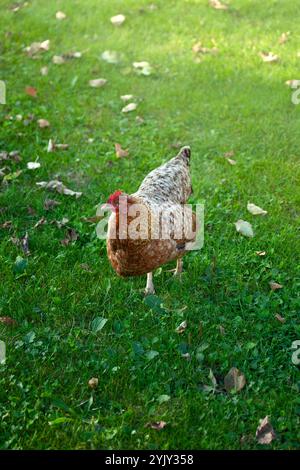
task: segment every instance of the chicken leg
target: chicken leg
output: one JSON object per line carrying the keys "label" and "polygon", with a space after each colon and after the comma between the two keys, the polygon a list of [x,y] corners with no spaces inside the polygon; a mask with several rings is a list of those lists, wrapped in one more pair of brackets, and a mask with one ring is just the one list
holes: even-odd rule
{"label": "chicken leg", "polygon": [[181,274],[183,270],[183,261],[181,257],[179,258],[177,258],[177,262],[175,271],[174,272],[174,276],[179,276],[177,277],[181,278]]}
{"label": "chicken leg", "polygon": [[147,273],[147,281],[145,291],[145,295],[154,294],[155,294],[155,291],[153,281],[153,273],[151,272],[149,273]]}

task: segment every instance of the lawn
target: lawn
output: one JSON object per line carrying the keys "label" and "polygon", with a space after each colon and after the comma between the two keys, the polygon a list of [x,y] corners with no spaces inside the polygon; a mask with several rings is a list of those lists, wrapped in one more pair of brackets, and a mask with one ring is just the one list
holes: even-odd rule
{"label": "lawn", "polygon": [[[0,105],[0,151],[18,151],[22,160],[2,153],[0,205],[0,317],[10,317],[0,324],[0,339],[6,343],[6,362],[0,366],[0,449],[295,449],[300,447],[300,389],[299,366],[292,363],[292,341],[300,340],[299,303],[299,142],[300,106],[291,102],[292,91],[284,82],[299,78],[300,26],[294,1],[228,0],[226,10],[213,9],[207,0],[101,0],[31,0],[14,12],[11,1],[0,0],[0,79],[6,83],[6,105]],[[173,263],[164,266],[155,273],[156,298],[143,299],[144,277],[121,280],[113,271],[106,256],[105,241],[97,239],[94,223],[85,219],[95,216],[97,206],[119,187],[128,193],[135,192],[146,173],[175,155],[180,144],[192,146],[193,203],[205,203],[205,242],[203,248],[186,256],[182,281],[172,278]],[[259,444],[254,433],[263,417],[268,416],[277,436],[269,445]],[[224,378],[232,367],[238,368],[247,380],[241,391],[225,391]],[[83,194],[78,198],[39,187],[36,182],[60,179],[66,187]],[[236,231],[234,223],[241,218],[253,226],[254,238],[246,238]],[[123,114],[120,96],[132,93],[137,110]],[[50,49],[30,55],[25,47],[50,39]],[[132,65],[136,61],[149,61],[151,75],[138,74]],[[66,58],[62,64],[53,64],[52,57],[81,51],[82,57]],[[268,211],[267,215],[253,215],[246,210],[248,201]],[[104,51],[117,51],[118,64],[108,63],[100,57]],[[66,150],[47,151],[49,140],[70,145]],[[122,12],[127,20],[118,28],[109,19]],[[129,151],[128,157],[116,158],[114,143]],[[99,78],[108,80],[104,87],[92,88],[88,81]],[[275,62],[263,62],[261,52],[279,55]],[[175,330],[186,319],[188,328],[180,335]],[[163,429],[153,429],[149,423],[165,421]],[[192,47],[200,41],[207,50],[194,52]],[[27,162],[40,162],[38,169],[27,169]],[[49,121],[50,127],[39,128],[39,118]],[[28,233],[30,255],[21,239]],[[92,377],[99,379],[95,389],[87,384]],[[55,18],[59,9],[67,15],[62,21]],[[283,285],[279,290],[269,288],[272,281]],[[48,209],[46,199],[60,203]],[[41,67],[48,67],[48,75],[41,75]]]}

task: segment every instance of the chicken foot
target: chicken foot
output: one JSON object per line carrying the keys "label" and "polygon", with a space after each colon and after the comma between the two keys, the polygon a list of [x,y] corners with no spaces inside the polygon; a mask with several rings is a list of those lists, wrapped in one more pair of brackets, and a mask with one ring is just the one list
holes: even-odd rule
{"label": "chicken foot", "polygon": [[145,295],[154,294],[155,294],[155,291],[153,281],[153,273],[151,272],[149,273],[147,273],[147,281],[145,291]]}

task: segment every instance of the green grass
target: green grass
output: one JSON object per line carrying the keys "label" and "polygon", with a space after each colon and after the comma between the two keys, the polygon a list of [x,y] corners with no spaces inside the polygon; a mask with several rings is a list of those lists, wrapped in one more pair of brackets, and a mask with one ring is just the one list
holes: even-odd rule
{"label": "green grass", "polygon": [[[259,420],[269,415],[278,438],[267,448],[299,449],[299,369],[291,363],[292,342],[300,338],[299,313],[299,141],[300,107],[291,103],[291,92],[284,81],[299,78],[300,27],[294,1],[231,1],[228,11],[213,10],[206,0],[156,0],[157,9],[151,11],[147,0],[34,1],[14,14],[9,8],[11,1],[1,0],[0,29],[0,78],[7,83],[7,105],[0,105],[1,132],[0,150],[19,150],[23,160],[19,163],[1,162],[8,174],[23,168],[21,175],[0,187],[0,224],[12,220],[11,229],[0,229],[0,316],[10,316],[18,322],[14,329],[0,324],[0,337],[7,345],[7,363],[0,366],[0,449],[263,449],[254,439]],[[177,152],[170,145],[179,141],[192,147],[193,202],[205,202],[205,245],[200,252],[187,255],[182,283],[172,278],[167,264],[155,276],[156,291],[165,309],[151,309],[143,300],[144,277],[125,280],[116,277],[107,259],[104,241],[96,239],[95,226],[80,219],[95,215],[95,207],[117,188],[133,193],[147,173]],[[57,177],[71,188],[84,193],[78,200],[38,188],[35,183]],[[228,394],[223,390],[223,378],[233,365],[245,373],[247,385],[240,393]],[[24,256],[20,247],[13,244],[10,237],[23,237],[27,230],[31,253],[24,273],[13,272],[17,255]],[[66,232],[50,222],[67,217],[80,238],[66,247],[60,244]],[[51,39],[50,50],[34,60],[22,50],[32,42]],[[220,53],[204,56],[201,63],[194,62],[193,44],[200,40],[206,48],[216,43]],[[249,240],[236,233],[234,223],[241,218],[251,222],[256,236]],[[148,60],[155,70],[149,77],[139,76],[132,70],[132,61]],[[83,56],[59,66],[51,63],[52,56],[82,50]],[[133,93],[138,110],[124,116],[120,95]],[[110,65],[99,58],[104,49],[122,53],[122,63]],[[269,211],[265,217],[250,215],[245,208],[249,200]],[[69,150],[47,153],[48,138],[70,145]],[[280,63],[264,64],[258,54],[264,50],[279,54]],[[131,151],[128,158],[117,160],[114,151],[115,141]],[[121,28],[112,27],[109,17],[122,12],[128,17]],[[109,80],[101,90],[88,87],[88,80],[100,77]],[[168,424],[161,432],[144,427],[147,422],[164,420]],[[42,207],[47,196],[62,203],[49,213]],[[207,392],[202,387],[210,384],[210,369],[218,380],[217,391]],[[101,331],[94,332],[91,323],[98,316],[108,320]],[[41,168],[34,171],[26,170],[26,163],[39,157]],[[35,116],[28,126],[14,118],[18,114]],[[236,166],[230,166],[222,155],[233,149]],[[268,284],[272,279],[284,285],[283,289],[272,293]],[[52,128],[38,129],[37,118],[49,119]],[[185,318],[189,328],[180,336],[174,330]],[[287,43],[279,46],[278,37],[285,31],[292,32]],[[98,389],[90,390],[87,384],[90,377],[99,377]],[[39,90],[35,99],[24,92],[26,85]],[[68,15],[65,21],[55,20],[55,11],[62,10]],[[44,216],[48,223],[36,229],[33,225]],[[49,75],[41,76],[40,67],[49,65]],[[274,318],[276,312],[286,319],[284,324]],[[171,399],[160,404],[159,396],[168,395]],[[266,250],[266,257],[256,256],[256,250]],[[137,114],[146,120],[142,125],[136,122]],[[148,353],[153,350],[159,353],[153,360]],[[28,214],[28,206],[34,208],[36,215]],[[81,268],[83,262],[89,265],[89,272]],[[190,352],[189,362],[181,355]]]}

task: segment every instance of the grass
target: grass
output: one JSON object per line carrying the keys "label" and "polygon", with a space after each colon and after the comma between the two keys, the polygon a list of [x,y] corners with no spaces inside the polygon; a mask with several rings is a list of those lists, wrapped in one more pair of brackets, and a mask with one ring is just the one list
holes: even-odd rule
{"label": "grass", "polygon": [[[23,173],[1,185],[0,224],[12,220],[12,227],[0,229],[0,316],[11,316],[18,324],[13,328],[0,324],[0,338],[7,343],[6,365],[0,365],[0,449],[263,449],[256,441],[255,432],[260,420],[268,414],[278,437],[266,448],[299,449],[299,369],[291,362],[292,342],[300,338],[299,313],[299,146],[300,107],[291,103],[291,92],[284,81],[298,78],[300,26],[293,1],[231,1],[228,11],[211,9],[206,0],[155,0],[156,10],[146,0],[32,1],[14,14],[10,9],[11,1],[1,0],[0,31],[0,78],[6,82],[8,104],[0,106],[1,131],[0,150],[20,150],[22,163],[2,162],[8,175],[22,168]],[[155,285],[163,310],[143,300],[144,277],[125,280],[116,277],[106,257],[105,242],[97,239],[94,226],[81,220],[95,215],[95,207],[117,188],[133,193],[147,173],[177,152],[170,146],[178,141],[192,146],[193,202],[205,202],[205,245],[200,252],[187,255],[182,283],[171,277],[169,264],[156,272]],[[78,199],[39,189],[34,183],[57,178],[84,195]],[[248,384],[238,393],[225,393],[222,379],[233,365],[244,373]],[[20,246],[12,244],[11,237],[23,237],[27,230],[31,255],[25,268],[15,269],[16,256],[25,257]],[[27,57],[23,47],[50,38],[50,49],[35,60]],[[80,238],[64,247],[65,229],[50,223],[65,216]],[[249,240],[236,233],[234,223],[241,217],[252,224],[256,236]],[[206,54],[198,64],[191,48],[199,39],[206,48],[217,44],[218,54]],[[148,60],[154,69],[150,77],[138,76],[131,67],[133,61]],[[136,97],[137,111],[124,116],[120,95],[131,93]],[[51,57],[73,51],[83,51],[83,58],[70,60],[61,66],[52,64]],[[112,66],[99,58],[105,49],[122,53],[122,62]],[[70,145],[69,150],[46,153],[49,138]],[[269,211],[267,216],[253,216],[245,209],[249,200]],[[264,64],[258,53],[270,50],[281,57],[278,63]],[[129,149],[130,157],[118,160],[113,150],[115,141]],[[111,26],[110,17],[121,12],[128,17],[121,28]],[[100,77],[109,80],[103,89],[89,88],[88,80]],[[168,424],[161,432],[144,426],[148,422],[163,420]],[[50,212],[43,209],[47,196],[61,203]],[[211,385],[210,369],[218,381],[216,390],[206,391],[203,385]],[[189,323],[186,332],[179,336],[174,330],[184,319]],[[27,171],[25,164],[38,158],[42,168]],[[233,150],[237,165],[231,166],[222,155]],[[41,130],[35,121],[40,118],[48,119],[52,127]],[[24,92],[26,85],[36,87],[38,94],[35,99]],[[99,386],[92,391],[87,384],[91,376],[99,378]],[[291,31],[287,43],[279,45],[278,37],[284,32]],[[68,16],[64,21],[55,20],[56,10],[63,10]],[[99,316],[108,320],[101,330],[94,327]],[[273,293],[268,284],[273,280],[284,286]],[[37,229],[33,226],[44,216],[48,222]],[[40,75],[42,65],[50,68],[47,76]],[[256,250],[266,250],[266,257],[256,256]],[[274,317],[277,312],[286,320],[283,324]],[[136,122],[136,115],[144,117],[144,125]],[[35,117],[25,126],[24,121],[31,113]],[[190,360],[181,357],[189,351]]]}

